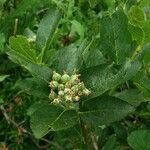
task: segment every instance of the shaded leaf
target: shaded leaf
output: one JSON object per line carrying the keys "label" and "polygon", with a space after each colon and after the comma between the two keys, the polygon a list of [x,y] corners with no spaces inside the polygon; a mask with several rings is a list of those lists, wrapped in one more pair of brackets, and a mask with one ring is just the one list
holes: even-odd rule
{"label": "shaded leaf", "polygon": [[106,91],[123,83],[128,80],[130,80],[133,76],[137,75],[136,74],[139,70],[141,66],[139,62],[135,62],[127,61],[123,67],[116,73],[116,71],[112,66],[102,65],[94,67],[89,68],[82,71],[81,73],[81,77],[85,84],[92,92],[92,96],[98,96],[102,94]]}
{"label": "shaded leaf", "polygon": [[150,143],[149,145],[150,139],[150,130],[135,130],[137,131],[133,131],[128,137],[127,140],[130,146],[135,150],[150,150]]}
{"label": "shaded leaf", "polygon": [[57,131],[69,128],[73,126],[77,123],[78,119],[78,116],[76,111],[74,110],[64,110],[60,107],[54,105],[46,104],[42,104],[40,108],[37,110],[29,113],[27,114],[31,114],[31,128],[36,138],[40,138],[47,134],[50,131]]}
{"label": "shaded leaf", "polygon": [[48,67],[42,64],[37,64],[31,63],[29,64],[25,66],[24,66],[33,76],[42,80],[48,83],[49,83],[50,80],[52,75],[52,70]]}
{"label": "shaded leaf", "polygon": [[47,13],[42,20],[39,25],[38,32],[37,30],[37,35],[36,44],[38,49],[42,50],[42,48],[44,48],[49,49],[50,43],[53,37],[53,35],[56,29],[61,18],[61,12],[55,8],[54,7],[50,7],[50,8]]}
{"label": "shaded leaf", "polygon": [[117,98],[109,96],[101,96],[103,97],[98,97],[87,100],[83,102],[82,108],[80,114],[81,118],[86,122],[91,124],[94,125],[100,126],[101,125],[106,125],[112,122],[117,121],[123,118],[130,113],[134,111],[134,109],[132,106],[125,102]]}
{"label": "shaded leaf", "polygon": [[121,64],[125,61],[127,57],[131,57],[132,51],[132,46],[131,48],[132,40],[131,35],[129,31],[128,30],[128,21],[126,16],[123,11],[124,10],[119,9],[111,16],[105,16],[101,19],[100,24],[101,33],[100,40],[100,50],[104,53],[102,54],[106,54],[114,60],[117,64]]}
{"label": "shaded leaf", "polygon": [[49,94],[49,89],[48,84],[39,79],[33,78],[25,78],[27,79],[20,80],[16,82],[15,87],[15,88],[19,88],[20,89],[26,93],[30,95],[32,95],[36,97],[43,98],[46,100],[50,99],[48,98]]}
{"label": "shaded leaf", "polygon": [[145,98],[141,92],[139,90],[135,89],[128,89],[130,90],[126,90],[121,92],[116,93],[114,96],[123,100],[131,104],[138,105],[142,102],[150,101],[150,98]]}
{"label": "shaded leaf", "polygon": [[58,51],[52,58],[50,64],[52,68],[61,73],[64,71],[67,71],[69,73],[73,73],[74,70],[79,70],[82,66],[83,61],[82,58],[82,53],[86,48],[88,46],[87,41],[84,41],[79,48],[76,47],[72,45]]}

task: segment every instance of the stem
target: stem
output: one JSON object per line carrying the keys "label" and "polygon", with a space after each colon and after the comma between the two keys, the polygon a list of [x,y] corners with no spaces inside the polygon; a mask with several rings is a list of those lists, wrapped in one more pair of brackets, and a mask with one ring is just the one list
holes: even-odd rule
{"label": "stem", "polygon": [[91,138],[88,132],[88,130],[86,126],[80,117],[80,125],[82,134],[84,138],[84,143],[86,146],[87,150],[94,150],[94,149]]}

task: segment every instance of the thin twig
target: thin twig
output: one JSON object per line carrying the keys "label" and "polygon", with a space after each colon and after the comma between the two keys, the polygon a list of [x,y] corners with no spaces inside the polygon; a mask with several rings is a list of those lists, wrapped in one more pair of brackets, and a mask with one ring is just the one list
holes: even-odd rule
{"label": "thin twig", "polygon": [[[9,117],[3,105],[2,106],[1,104],[0,109],[2,112],[2,113],[4,116],[8,124],[12,124],[15,128],[19,129],[20,128],[22,132],[29,135],[32,140],[33,138],[33,134],[24,128],[20,126],[21,125],[17,123]],[[49,145],[53,145],[54,146],[59,150],[65,150],[63,148],[56,143],[55,143],[44,138],[39,139],[45,142]],[[34,142],[36,146],[40,149],[43,149],[43,146],[41,146],[38,144]]]}

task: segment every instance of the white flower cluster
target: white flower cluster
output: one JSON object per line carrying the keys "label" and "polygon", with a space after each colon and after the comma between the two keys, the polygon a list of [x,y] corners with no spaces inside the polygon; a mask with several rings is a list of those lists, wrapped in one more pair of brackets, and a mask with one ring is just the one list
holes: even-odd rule
{"label": "white flower cluster", "polygon": [[71,76],[69,76],[66,72],[62,75],[54,71],[53,73],[52,80],[49,85],[51,89],[49,96],[49,97],[53,104],[60,104],[64,105],[68,103],[78,102],[80,100],[81,96],[88,96],[91,92],[85,87],[84,83],[80,81],[79,76],[80,76],[79,74],[75,74]]}

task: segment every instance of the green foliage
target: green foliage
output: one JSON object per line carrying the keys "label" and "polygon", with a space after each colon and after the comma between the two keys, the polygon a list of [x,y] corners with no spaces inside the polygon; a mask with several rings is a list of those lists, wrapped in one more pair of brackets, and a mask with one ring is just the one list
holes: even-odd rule
{"label": "green foliage", "polygon": [[149,142],[150,140],[150,131],[148,130],[138,130],[133,132],[128,136],[128,140],[127,138],[129,144],[133,149],[138,150],[144,149],[145,150],[149,150],[150,148]]}
{"label": "green foliage", "polygon": [[42,137],[50,131],[58,131],[63,129],[63,130],[68,128],[76,124],[78,120],[78,116],[76,111],[74,110],[64,110],[60,107],[57,107],[53,105],[50,105],[46,103],[47,104],[40,104],[40,107],[35,106],[39,109],[37,109],[32,113],[30,113],[31,121],[31,128],[33,131],[36,138],[40,138]]}
{"label": "green foliage", "polygon": [[117,121],[123,118],[128,114],[134,111],[134,108],[130,105],[129,104],[118,99],[113,97],[107,96],[101,96],[103,97],[99,97],[93,98],[89,100],[83,102],[82,108],[80,114],[82,119],[86,122],[90,124],[98,126],[103,125],[107,125],[112,122]]}
{"label": "green foliage", "polygon": [[[150,0],[135,0],[131,1],[109,0],[104,1],[92,0],[87,1],[85,0],[38,0],[2,0],[0,3],[0,123],[0,149],[20,150],[31,149],[35,150],[39,149],[52,150],[58,149],[62,150],[79,149],[96,150],[100,149],[105,150],[121,150],[126,149],[145,150],[149,150],[149,136],[150,96]],[[57,101],[61,101],[60,105],[55,105]]]}
{"label": "green foliage", "polygon": [[40,23],[39,26],[37,33],[36,44],[37,48],[41,50],[43,48],[47,50],[49,49],[50,44],[53,37],[52,35],[53,35],[56,30],[57,25],[58,26],[61,16],[61,12],[55,8],[51,7]]}
{"label": "green foliage", "polygon": [[100,50],[104,53],[109,54],[110,57],[118,64],[120,64],[124,62],[127,57],[130,58],[132,54],[132,46],[131,48],[132,40],[131,35],[128,30],[128,22],[127,18],[122,9],[120,9],[118,10],[110,16],[110,15],[103,16],[101,20],[100,21],[100,28],[101,32],[100,41]]}

